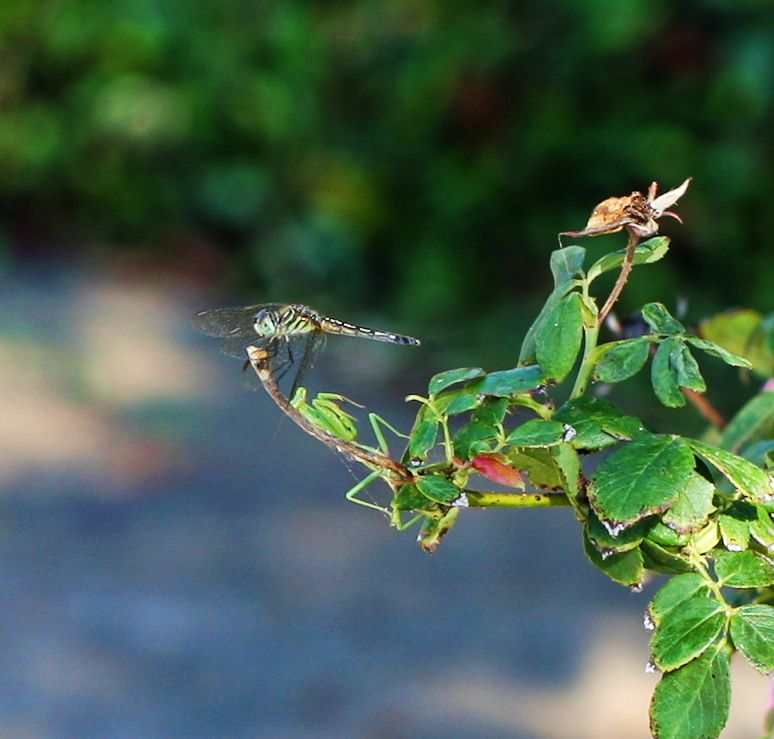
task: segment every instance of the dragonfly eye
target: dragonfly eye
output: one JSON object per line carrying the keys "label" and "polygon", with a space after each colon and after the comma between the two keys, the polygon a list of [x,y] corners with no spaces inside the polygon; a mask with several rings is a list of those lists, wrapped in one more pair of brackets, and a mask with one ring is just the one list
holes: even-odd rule
{"label": "dragonfly eye", "polygon": [[254,323],[254,328],[257,334],[263,338],[269,338],[275,335],[276,331],[276,323],[273,315],[271,311],[262,308],[255,316]]}

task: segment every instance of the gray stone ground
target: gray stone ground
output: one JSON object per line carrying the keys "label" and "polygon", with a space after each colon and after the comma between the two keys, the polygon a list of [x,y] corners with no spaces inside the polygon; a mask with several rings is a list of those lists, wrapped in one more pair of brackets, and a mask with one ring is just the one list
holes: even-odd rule
{"label": "gray stone ground", "polygon": [[[336,457],[280,418],[266,397],[240,390],[239,367],[187,327],[193,309],[213,302],[176,286],[96,273],[81,274],[44,267],[0,279],[0,406],[6,416],[0,436],[0,563],[0,737],[135,738],[145,737],[315,739],[326,737],[647,737],[646,707],[655,679],[644,674],[648,642],[640,621],[648,598],[612,585],[586,562],[579,546],[579,531],[570,511],[467,512],[433,558],[420,552],[411,533],[397,534],[374,512],[348,504],[342,494],[354,479]],[[421,386],[415,380],[386,378],[372,368],[392,360],[381,346],[332,341],[316,376],[325,389],[338,389],[370,404],[394,397],[393,407],[377,409],[406,428],[412,411],[400,399]],[[754,735],[765,687],[761,681],[750,683],[751,704],[741,712],[739,737]],[[386,385],[377,398],[367,385]]]}

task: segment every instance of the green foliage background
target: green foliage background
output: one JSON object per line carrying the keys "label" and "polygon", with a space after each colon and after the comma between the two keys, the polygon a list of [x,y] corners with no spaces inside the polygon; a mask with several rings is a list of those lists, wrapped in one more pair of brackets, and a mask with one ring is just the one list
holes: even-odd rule
{"label": "green foliage background", "polygon": [[670,267],[652,268],[649,285],[634,283],[622,309],[656,298],[670,305],[678,294],[690,297],[692,318],[738,303],[768,310],[774,273],[769,244],[774,225],[771,130],[774,99],[774,14],[764,1],[568,0],[548,4],[423,0],[313,2],[238,0],[17,0],[0,8],[0,191],[4,249],[22,257],[41,244],[63,249],[130,250],[182,264],[224,254],[224,282],[256,299],[297,299],[323,308],[357,303],[391,314],[408,331],[427,324],[469,334],[481,347],[494,346],[505,327],[519,337],[550,284],[544,259],[555,246],[557,230],[582,227],[593,204],[606,197],[646,188],[652,178],[671,188],[692,174],[695,183],[680,205],[687,225],[666,228],[676,236]]}

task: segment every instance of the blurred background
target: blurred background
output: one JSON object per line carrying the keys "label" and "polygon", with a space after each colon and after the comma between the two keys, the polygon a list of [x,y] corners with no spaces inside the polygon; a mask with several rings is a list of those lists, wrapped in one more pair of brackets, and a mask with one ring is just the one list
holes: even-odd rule
{"label": "blurred background", "polygon": [[[686,225],[664,222],[673,244],[667,261],[636,271],[619,307],[624,315],[648,300],[686,301],[689,322],[738,304],[771,311],[773,207],[774,12],[767,1],[563,0],[558,3],[187,0],[17,0],[0,5],[0,559],[1,737],[12,737],[647,737],[647,703],[657,678],[644,674],[648,636],[639,625],[648,598],[614,586],[584,560],[570,512],[469,512],[432,559],[420,553],[411,534],[397,535],[378,514],[344,503],[354,476],[327,450],[284,421],[267,398],[240,390],[239,363],[218,354],[216,342],[192,334],[189,317],[199,308],[279,300],[303,302],[346,320],[421,337],[419,351],[333,338],[313,377],[317,385],[361,400],[405,430],[413,415],[401,398],[423,389],[430,374],[458,365],[513,366],[521,338],[551,287],[547,261],[559,231],[581,228],[596,202],[659,182],[665,190],[695,177],[679,208]],[[729,738],[759,734],[767,681],[737,663]],[[635,388],[614,397],[652,425],[698,434],[704,424],[692,410],[666,412]],[[712,400],[727,413],[757,389],[728,369],[706,365]],[[624,244],[619,235],[585,241],[593,257]]]}

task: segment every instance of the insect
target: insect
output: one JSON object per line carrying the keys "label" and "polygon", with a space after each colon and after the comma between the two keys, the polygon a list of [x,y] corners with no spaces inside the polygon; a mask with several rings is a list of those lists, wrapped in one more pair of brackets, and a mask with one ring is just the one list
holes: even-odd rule
{"label": "insect", "polygon": [[367,328],[322,315],[308,306],[297,304],[268,303],[236,308],[219,308],[202,310],[195,315],[193,321],[194,328],[207,335],[224,339],[220,350],[227,355],[245,359],[247,346],[256,346],[265,350],[272,371],[278,380],[294,365],[297,371],[289,398],[300,385],[304,375],[321,349],[327,334],[339,334],[408,346],[419,346],[421,341],[409,336]]}
{"label": "insect", "polygon": [[680,186],[657,197],[658,186],[656,182],[651,183],[646,196],[637,191],[633,192],[629,196],[608,198],[597,205],[592,212],[585,228],[579,231],[560,232],[560,236],[581,237],[615,233],[625,228],[632,234],[640,238],[648,238],[657,234],[659,229],[658,220],[664,216],[669,216],[683,223],[678,213],[667,210],[683,196],[692,179],[688,177]]}

